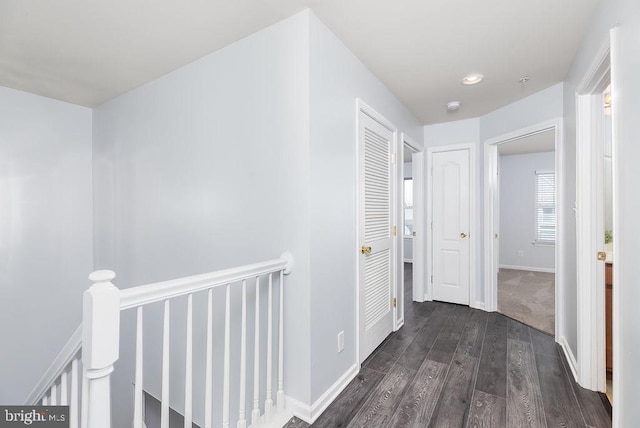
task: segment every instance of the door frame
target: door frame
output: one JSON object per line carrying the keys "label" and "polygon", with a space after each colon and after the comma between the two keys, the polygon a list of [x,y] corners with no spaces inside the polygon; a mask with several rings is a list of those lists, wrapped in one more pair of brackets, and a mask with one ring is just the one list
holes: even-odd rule
{"label": "door frame", "polygon": [[[604,153],[601,139],[603,126],[601,94],[609,83],[612,88],[612,95],[615,100],[615,81],[617,38],[617,28],[612,28],[576,90],[575,96],[576,108],[576,167],[577,287],[577,345],[578,349],[577,380],[585,388],[600,391],[606,391],[605,285],[604,276],[604,263],[596,261],[596,252],[604,250],[604,239],[600,232],[600,211],[604,189]],[[618,198],[616,166],[617,162],[616,139],[619,124],[612,104],[612,123],[613,219],[613,237],[620,236],[617,205]],[[618,347],[619,327],[619,313],[613,309],[613,338],[614,396],[619,396],[620,365]],[[618,307],[618,294],[615,285],[613,291],[613,308]],[[618,240],[614,239],[613,244],[615,257],[619,257]],[[619,267],[613,263],[614,279]]]}
{"label": "door frame", "polygon": [[[432,187],[433,167],[433,154],[454,151],[465,150],[469,150],[469,173],[470,181],[469,185],[470,199],[470,214],[469,233],[470,243],[469,254],[470,258],[469,265],[469,306],[480,309],[484,309],[484,305],[477,301],[477,253],[476,248],[478,244],[479,231],[476,218],[475,220],[473,213],[478,213],[477,200],[478,191],[477,166],[476,143],[465,143],[448,145],[428,147],[426,153],[428,177],[425,181],[428,182],[427,189],[427,200],[425,229],[431,231],[433,216],[433,191]],[[426,233],[426,267],[424,283],[424,301],[433,301],[433,284],[432,280],[433,270],[433,242],[432,233]]]}
{"label": "door frame", "polygon": [[554,171],[555,175],[556,209],[555,273],[555,338],[561,338],[561,319],[558,315],[558,308],[562,307],[563,297],[562,291],[564,284],[563,253],[565,238],[563,225],[565,220],[564,197],[563,187],[565,180],[563,172],[563,151],[564,143],[563,122],[562,117],[537,124],[485,140],[484,147],[484,251],[485,292],[484,299],[487,311],[497,311],[497,280],[499,255],[498,250],[498,239],[494,238],[498,232],[495,221],[499,215],[495,208],[494,203],[499,198],[498,167],[498,145],[550,130],[554,130],[555,136],[555,162]]}
{"label": "door frame", "polygon": [[[424,284],[425,257],[424,253],[426,229],[426,225],[424,213],[425,186],[424,171],[424,145],[412,139],[405,133],[401,133],[401,147],[404,151],[404,145],[408,146],[414,151],[412,155],[412,171],[414,191],[414,230],[417,234],[413,238],[413,301],[420,302],[424,301]],[[399,230],[404,231],[404,223],[403,202],[400,198],[399,211],[400,226]],[[402,232],[401,237],[401,259],[404,264],[404,237]],[[400,273],[399,284],[404,288],[404,269],[399,269]],[[404,162],[401,162],[401,168],[400,176],[404,179]],[[404,309],[404,293],[400,293],[402,296],[402,309]],[[403,195],[403,188],[399,187],[399,194]],[[404,315],[403,313],[400,327],[404,322]]]}
{"label": "door frame", "polygon": [[[361,211],[359,202],[360,182],[359,184],[360,170],[359,154],[361,129],[360,114],[364,114],[392,132],[393,136],[392,147],[392,157],[395,153],[396,163],[391,165],[392,171],[392,178],[395,182],[394,194],[391,198],[391,224],[398,224],[397,218],[399,199],[397,188],[399,169],[397,164],[399,139],[397,127],[359,98],[356,98],[355,143],[354,169],[355,213],[355,227],[356,239],[354,248],[356,272],[356,282],[355,317],[356,361],[359,367],[361,366],[360,309],[360,281],[362,274],[360,270],[360,245],[362,241],[360,234],[360,218]],[[402,299],[403,293],[398,296],[397,287],[399,253],[398,248],[398,233],[392,241],[392,246],[394,254],[394,259],[391,267],[392,297],[398,299]],[[398,322],[397,307],[392,307],[393,326],[391,331],[395,331],[401,327]]]}

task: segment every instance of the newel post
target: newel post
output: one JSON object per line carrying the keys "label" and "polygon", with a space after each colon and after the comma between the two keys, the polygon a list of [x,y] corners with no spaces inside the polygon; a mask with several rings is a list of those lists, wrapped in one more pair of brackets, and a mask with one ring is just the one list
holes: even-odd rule
{"label": "newel post", "polygon": [[82,360],[88,385],[87,403],[88,411],[88,420],[86,426],[92,428],[111,428],[111,410],[110,375],[119,356],[120,300],[120,292],[111,282],[115,277],[115,273],[107,270],[92,272],[89,278],[94,283],[83,295],[83,339]]}

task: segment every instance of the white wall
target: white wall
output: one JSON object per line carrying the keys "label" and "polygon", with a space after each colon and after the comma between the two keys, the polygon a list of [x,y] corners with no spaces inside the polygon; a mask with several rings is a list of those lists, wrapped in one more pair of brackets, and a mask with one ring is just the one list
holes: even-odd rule
{"label": "white wall", "polygon": [[[404,256],[404,261],[413,261],[413,237],[409,236],[404,236],[403,240]],[[412,172],[412,162],[403,162],[403,178],[405,179],[413,177]],[[403,150],[410,150],[406,148],[408,147],[403,147]]]}
{"label": "white wall", "polygon": [[535,211],[536,171],[554,171],[555,165],[555,153],[551,152],[516,155],[499,156],[500,203],[500,230],[499,263],[501,267],[516,267],[547,270],[551,271],[555,270],[555,246],[543,245],[532,245],[535,238]]}
{"label": "white wall", "polygon": [[89,287],[88,275],[92,270],[91,144],[91,110],[86,108],[6,88],[0,87],[0,334],[2,341],[0,356],[0,404],[22,404],[63,346],[81,322],[82,292]]}
{"label": "white wall", "polygon": [[[286,280],[285,373],[287,393],[303,402],[309,402],[310,306],[309,271],[309,62],[308,19],[304,12],[287,19],[98,107],[94,111],[94,127],[96,214],[96,267],[113,269],[117,274],[115,284],[122,288],[276,258],[286,249],[295,256],[295,270]],[[149,316],[148,353],[151,361],[147,366],[145,389],[159,397],[160,310],[151,308]],[[178,320],[172,335],[175,344],[172,406],[181,411],[184,357],[180,347],[184,342],[181,326],[184,305],[183,301],[172,314]],[[202,426],[203,378],[195,379],[194,420]],[[119,373],[130,374],[132,339],[124,337]],[[116,380],[122,392],[118,399],[127,401],[132,379]],[[197,306],[194,329],[203,328],[205,312]],[[204,342],[196,339],[194,353],[204,355]],[[126,426],[128,415],[123,412],[113,426]],[[234,293],[234,319],[239,319],[239,297]],[[223,310],[216,310],[215,325],[222,325]],[[194,364],[202,369],[204,363],[199,356]],[[216,346],[217,359],[222,351],[222,346]],[[218,341],[222,333],[213,332]]]}
{"label": "white wall", "polygon": [[[477,213],[474,217],[476,230],[483,231],[484,225],[484,195],[483,191],[484,181],[484,141],[521,129],[554,119],[562,117],[563,107],[563,84],[559,83],[478,118],[424,126],[425,146],[439,146],[468,143],[476,144],[476,175],[471,184],[475,185],[477,205]],[[475,302],[484,303],[484,238],[483,234],[474,240],[477,259],[477,265],[475,273],[476,289]]]}
{"label": "white wall", "polygon": [[[311,180],[310,192],[311,256],[311,397],[313,403],[350,367],[356,362],[356,270],[357,252],[355,213],[356,204],[355,169],[356,96],[361,99],[417,141],[422,141],[422,125],[393,95],[314,15],[310,13],[310,55]],[[345,351],[337,353],[337,333],[345,330]]]}
{"label": "white wall", "polygon": [[[620,125],[614,134],[614,184],[617,202],[617,210],[614,214],[618,236],[628,236],[632,239],[615,239],[616,267],[614,309],[622,321],[618,326],[620,335],[614,338],[614,347],[618,347],[614,357],[618,364],[614,369],[614,382],[618,392],[615,398],[614,421],[620,427],[634,426],[640,418],[640,408],[637,404],[638,388],[640,381],[640,368],[637,363],[640,359],[640,325],[637,321],[637,307],[640,300],[640,288],[637,284],[640,273],[638,258],[640,251],[640,243],[635,237],[640,236],[640,224],[637,220],[637,214],[640,210],[640,195],[637,188],[640,181],[640,144],[640,125],[637,120],[640,115],[640,82],[638,78],[640,70],[640,8],[636,0],[612,0],[601,2],[593,15],[592,22],[565,80],[564,93],[564,114],[566,130],[566,175],[575,174],[576,139],[575,134],[575,90],[608,37],[609,29],[619,27],[619,49],[614,60],[614,84],[613,88],[614,112]],[[572,295],[566,297],[567,304],[575,306],[575,277]],[[575,189],[575,182],[569,182],[568,190]],[[575,257],[568,261],[575,268]],[[570,345],[576,349],[574,340]]]}

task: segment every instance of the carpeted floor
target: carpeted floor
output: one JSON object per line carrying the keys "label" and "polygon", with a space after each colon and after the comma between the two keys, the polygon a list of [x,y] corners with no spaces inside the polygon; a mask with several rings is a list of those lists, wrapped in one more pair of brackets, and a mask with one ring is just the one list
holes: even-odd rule
{"label": "carpeted floor", "polygon": [[534,272],[508,269],[500,269],[498,276],[498,312],[508,316],[551,335],[555,335],[555,275],[551,273]]}

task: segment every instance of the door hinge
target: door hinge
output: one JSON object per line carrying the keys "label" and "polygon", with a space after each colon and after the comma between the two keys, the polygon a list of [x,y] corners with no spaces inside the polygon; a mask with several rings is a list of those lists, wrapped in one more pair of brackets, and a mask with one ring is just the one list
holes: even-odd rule
{"label": "door hinge", "polygon": [[398,307],[397,306],[397,298],[394,297],[392,303],[394,308]]}
{"label": "door hinge", "polygon": [[431,279],[430,277],[431,280],[431,283],[433,283],[433,275],[431,275]]}
{"label": "door hinge", "polygon": [[396,164],[396,154],[394,153],[392,154],[391,155],[391,164]]}
{"label": "door hinge", "polygon": [[396,236],[397,232],[397,228],[398,227],[394,226],[392,228],[392,235],[395,236]]}

